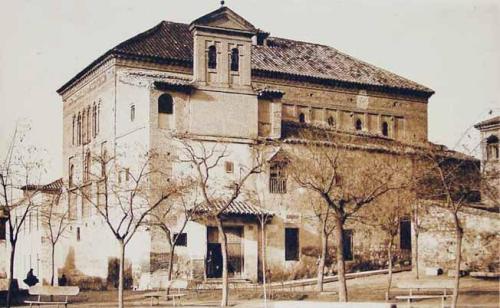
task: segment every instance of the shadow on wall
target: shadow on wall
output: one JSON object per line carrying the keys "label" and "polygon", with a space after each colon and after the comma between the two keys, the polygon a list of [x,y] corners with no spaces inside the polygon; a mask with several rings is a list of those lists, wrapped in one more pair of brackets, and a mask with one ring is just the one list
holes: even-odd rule
{"label": "shadow on wall", "polygon": [[[118,287],[119,267],[119,259],[112,257],[108,258],[108,274],[106,279],[99,277],[86,275],[77,269],[75,263],[75,252],[73,246],[69,250],[65,260],[64,267],[58,270],[58,277],[60,277],[64,274],[67,279],[67,285],[73,286],[77,286],[82,290],[106,290],[116,288]],[[124,286],[127,290],[132,287],[133,280],[132,275],[132,265],[126,261],[125,264],[125,282]]]}

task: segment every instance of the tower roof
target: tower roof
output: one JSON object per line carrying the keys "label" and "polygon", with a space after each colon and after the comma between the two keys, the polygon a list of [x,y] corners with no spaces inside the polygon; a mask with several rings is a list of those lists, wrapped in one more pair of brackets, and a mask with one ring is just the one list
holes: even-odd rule
{"label": "tower roof", "polygon": [[[408,94],[426,98],[430,97],[434,91],[424,86],[400,76],[350,56],[332,47],[313,43],[305,42],[269,36],[265,45],[253,45],[251,63],[252,75],[283,79],[335,85],[403,94]],[[254,26],[227,7],[222,7],[193,21],[190,25],[181,23],[163,21],[154,27],[119,44],[94,61],[58,90],[59,95],[63,93],[79,80],[95,69],[103,62],[110,58],[122,58],[149,62],[170,64],[193,68],[193,36],[190,30],[193,26],[223,28],[255,33],[259,32]]]}
{"label": "tower roof", "polygon": [[500,116],[496,116],[496,117],[491,118],[478,123],[475,125],[474,126],[475,128],[480,130],[484,128],[492,127],[493,126],[500,125]]}

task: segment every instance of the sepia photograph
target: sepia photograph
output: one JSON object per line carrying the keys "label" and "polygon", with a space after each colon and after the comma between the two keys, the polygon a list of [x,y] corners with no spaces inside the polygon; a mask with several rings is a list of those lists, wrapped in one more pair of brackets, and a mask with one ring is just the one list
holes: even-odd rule
{"label": "sepia photograph", "polygon": [[295,308],[500,307],[500,0],[22,0],[0,0],[0,307],[176,307]]}

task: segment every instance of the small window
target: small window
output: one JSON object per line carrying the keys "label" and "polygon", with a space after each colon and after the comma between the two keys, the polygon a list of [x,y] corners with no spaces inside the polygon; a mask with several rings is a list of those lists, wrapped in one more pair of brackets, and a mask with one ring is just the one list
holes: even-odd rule
{"label": "small window", "polygon": [[130,119],[132,123],[135,119],[135,105],[131,105],[130,108]]}
{"label": "small window", "polygon": [[72,121],[72,145],[75,145],[76,139],[75,141],[76,131],[76,116],[73,116]]}
{"label": "small window", "polygon": [[363,129],[363,125],[361,120],[359,119],[357,119],[355,123],[355,129],[359,131]]}
{"label": "small window", "polygon": [[234,171],[234,163],[229,161],[226,161],[225,164],[225,172],[228,173],[233,173]]}
{"label": "small window", "polygon": [[409,250],[411,250],[411,223],[409,219],[402,219],[400,222],[400,249]]}
{"label": "small window", "polygon": [[239,52],[238,48],[233,48],[231,52],[231,71],[235,71],[235,72],[239,71]]}
{"label": "small window", "polygon": [[500,152],[499,145],[499,140],[497,136],[495,135],[490,135],[486,140],[486,152],[487,160],[494,159],[499,159]]}
{"label": "small window", "polygon": [[71,163],[70,163],[68,175],[68,183],[69,187],[73,187],[74,183],[73,181],[74,173],[74,165]]}
{"label": "small window", "polygon": [[158,102],[158,111],[159,113],[168,114],[173,114],[173,99],[171,95],[167,94],[163,94],[159,97]]}
{"label": "small window", "polygon": [[269,187],[270,193],[278,194],[282,194],[286,193],[287,188],[286,186],[287,182],[286,175],[286,163],[279,161],[271,162],[270,167],[270,178]]}
{"label": "small window", "polygon": [[83,178],[84,182],[88,181],[90,180],[91,164],[91,157],[90,152],[87,152],[85,156],[84,163],[84,171]]}
{"label": "small window", "polygon": [[181,246],[186,247],[187,245],[187,233],[174,233],[173,241],[175,241],[176,246]]}
{"label": "small window", "polygon": [[299,229],[297,228],[285,228],[285,260],[288,261],[298,261],[299,259]]}
{"label": "small window", "polygon": [[131,169],[127,168],[125,170],[125,180],[128,182],[130,179],[130,170]]}
{"label": "small window", "polygon": [[77,227],[76,230],[76,237],[77,241],[80,241],[81,237],[80,231],[80,227]]}
{"label": "small window", "polygon": [[351,230],[344,230],[343,252],[344,260],[349,261],[353,260],[353,231]]}
{"label": "small window", "polygon": [[383,136],[384,136],[388,137],[389,135],[389,126],[387,122],[383,122],[382,125],[382,132]]}
{"label": "small window", "polygon": [[305,123],[305,117],[304,113],[300,113],[299,116],[299,122],[301,123]]}
{"label": "small window", "polygon": [[331,127],[335,127],[335,121],[333,117],[331,115],[327,120],[328,125]]}
{"label": "small window", "polygon": [[0,240],[6,240],[6,220],[2,219],[0,221]]}
{"label": "small window", "polygon": [[212,45],[208,49],[208,68],[211,69],[216,69],[217,65],[217,52],[216,47]]}

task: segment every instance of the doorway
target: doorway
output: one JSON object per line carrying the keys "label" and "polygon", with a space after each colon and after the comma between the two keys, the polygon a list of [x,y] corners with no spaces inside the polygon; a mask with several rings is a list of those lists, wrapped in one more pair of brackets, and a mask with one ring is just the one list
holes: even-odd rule
{"label": "doorway", "polygon": [[[224,227],[227,239],[228,261],[228,277],[241,277],[243,270],[244,260],[242,242],[243,234],[243,227],[241,226]],[[222,254],[221,245],[219,239],[219,233],[217,227],[207,227],[207,247],[206,270],[207,278],[222,278]]]}

